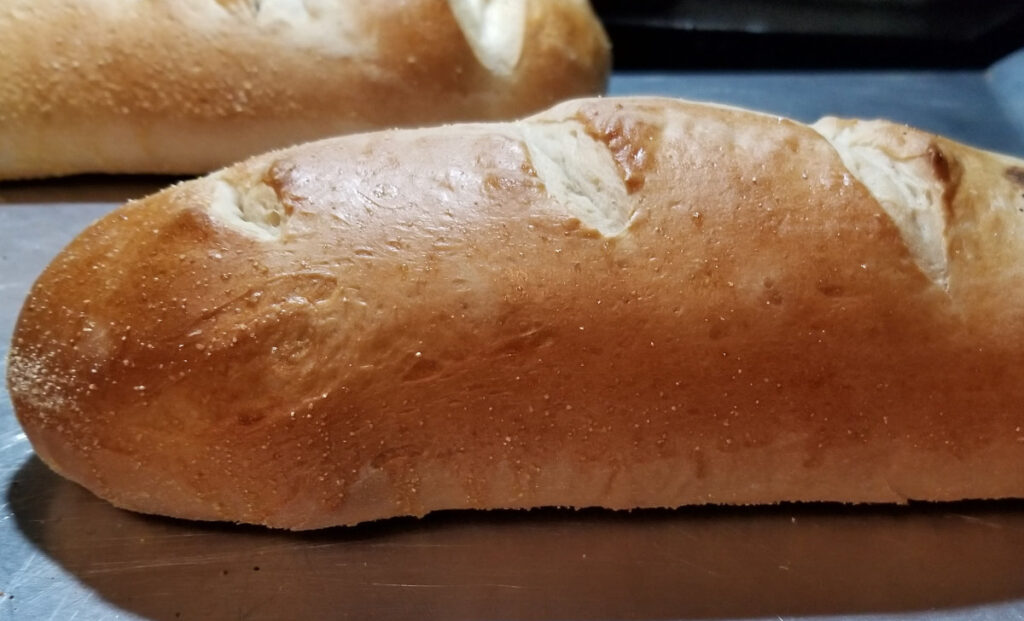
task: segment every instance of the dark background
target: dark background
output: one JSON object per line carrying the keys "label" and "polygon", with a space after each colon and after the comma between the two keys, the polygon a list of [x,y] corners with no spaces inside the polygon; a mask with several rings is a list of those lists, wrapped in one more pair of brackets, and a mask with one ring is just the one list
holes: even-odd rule
{"label": "dark background", "polygon": [[1024,0],[1010,0],[592,0],[614,44],[616,69],[721,69],[926,67],[982,68],[1024,45]]}

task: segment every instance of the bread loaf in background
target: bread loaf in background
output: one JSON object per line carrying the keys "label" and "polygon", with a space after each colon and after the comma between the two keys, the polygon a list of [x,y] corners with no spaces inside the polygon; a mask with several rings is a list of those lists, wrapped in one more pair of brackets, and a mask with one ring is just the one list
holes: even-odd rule
{"label": "bread loaf in background", "polygon": [[306,529],[444,510],[550,506],[627,508],[818,501],[853,503],[1024,497],[1024,297],[1024,163],[892,123],[826,119],[813,126],[737,109],[662,99],[608,99],[571,101],[520,122],[381,132],[332,139],[263,155],[125,206],[90,227],[56,258],[34,286],[18,321],[9,357],[8,383],[16,412],[39,456],[54,469],[119,506],[142,512]]}
{"label": "bread loaf in background", "polygon": [[260,152],[341,133],[459,121],[519,118],[567,98],[603,92],[609,68],[609,43],[587,0],[173,0],[149,3],[121,0],[13,0],[0,5],[0,180],[86,173],[203,173]]}

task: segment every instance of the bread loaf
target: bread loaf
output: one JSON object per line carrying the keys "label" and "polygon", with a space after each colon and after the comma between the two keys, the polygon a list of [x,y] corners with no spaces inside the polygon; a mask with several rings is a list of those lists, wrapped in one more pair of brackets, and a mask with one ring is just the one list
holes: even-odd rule
{"label": "bread loaf", "polygon": [[566,98],[602,92],[610,65],[608,40],[586,0],[236,0],[170,0],[150,3],[119,0],[12,0],[0,5],[0,180],[85,173],[203,173],[260,152],[334,134],[456,121],[519,118]]}
{"label": "bread loaf", "polygon": [[307,529],[444,510],[548,506],[627,508],[818,501],[893,503],[1024,496],[1024,352],[1024,163],[892,123],[826,119],[813,126],[737,109],[662,99],[608,99],[571,101],[520,122],[384,132],[331,139],[263,155],[127,205],[90,227],[59,255],[34,286],[17,323],[7,377],[15,411],[40,457],[54,469],[123,508],[175,516]]}

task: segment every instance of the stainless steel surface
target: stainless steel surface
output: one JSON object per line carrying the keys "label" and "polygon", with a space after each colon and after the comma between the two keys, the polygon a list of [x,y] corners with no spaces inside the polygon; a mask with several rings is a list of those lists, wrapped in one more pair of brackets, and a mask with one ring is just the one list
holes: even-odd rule
{"label": "stainless steel surface", "polygon": [[[1024,502],[969,503],[899,508],[818,506],[633,512],[440,513],[422,520],[396,520],[359,527],[294,535],[248,527],[191,523],[122,513],[52,473],[35,458],[14,418],[6,391],[0,395],[0,619],[285,619],[330,618],[561,619],[890,618],[980,620],[1024,619]],[[986,147],[1024,155],[1023,54],[990,74],[964,73],[616,75],[611,88],[618,94],[640,92],[713,99],[807,119],[826,113],[889,117],[937,130]],[[126,198],[143,195],[168,180],[82,179],[47,183],[0,184],[0,355],[6,353],[17,310],[34,277],[76,232]]]}

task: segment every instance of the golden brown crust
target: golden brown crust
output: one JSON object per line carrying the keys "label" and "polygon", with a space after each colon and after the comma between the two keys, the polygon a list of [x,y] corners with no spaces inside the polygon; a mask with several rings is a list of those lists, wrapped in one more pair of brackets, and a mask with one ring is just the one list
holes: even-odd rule
{"label": "golden brown crust", "polygon": [[102,0],[18,0],[0,7],[0,48],[6,51],[0,67],[0,180],[90,172],[201,173],[266,150],[339,133],[457,121],[517,118],[566,98],[603,92],[609,68],[609,43],[588,4],[579,0],[527,1],[522,51],[511,74],[496,73],[480,63],[445,0],[367,2],[340,0],[324,3],[323,13],[302,13],[285,7],[286,18],[269,13],[280,0],[258,3],[191,0],[139,4]]}
{"label": "golden brown crust", "polygon": [[[14,332],[8,379],[15,410],[40,456],[67,476],[124,508],[191,518],[228,520],[302,529],[452,508],[528,507],[546,505],[629,507],[793,501],[892,502],[1024,496],[1024,385],[1012,374],[1024,361],[1021,321],[1023,196],[1008,174],[1022,163],[921,134],[959,174],[949,193],[949,287],[940,286],[922,271],[893,221],[819,133],[798,123],[732,109],[657,99],[605,99],[566,103],[525,122],[351,136],[272,153],[124,207],[84,232],[52,263],[33,289]],[[594,166],[617,171],[629,220],[621,234],[601,234],[592,226],[587,175],[572,176],[594,156]],[[572,165],[558,159],[557,139],[569,140]]]}

